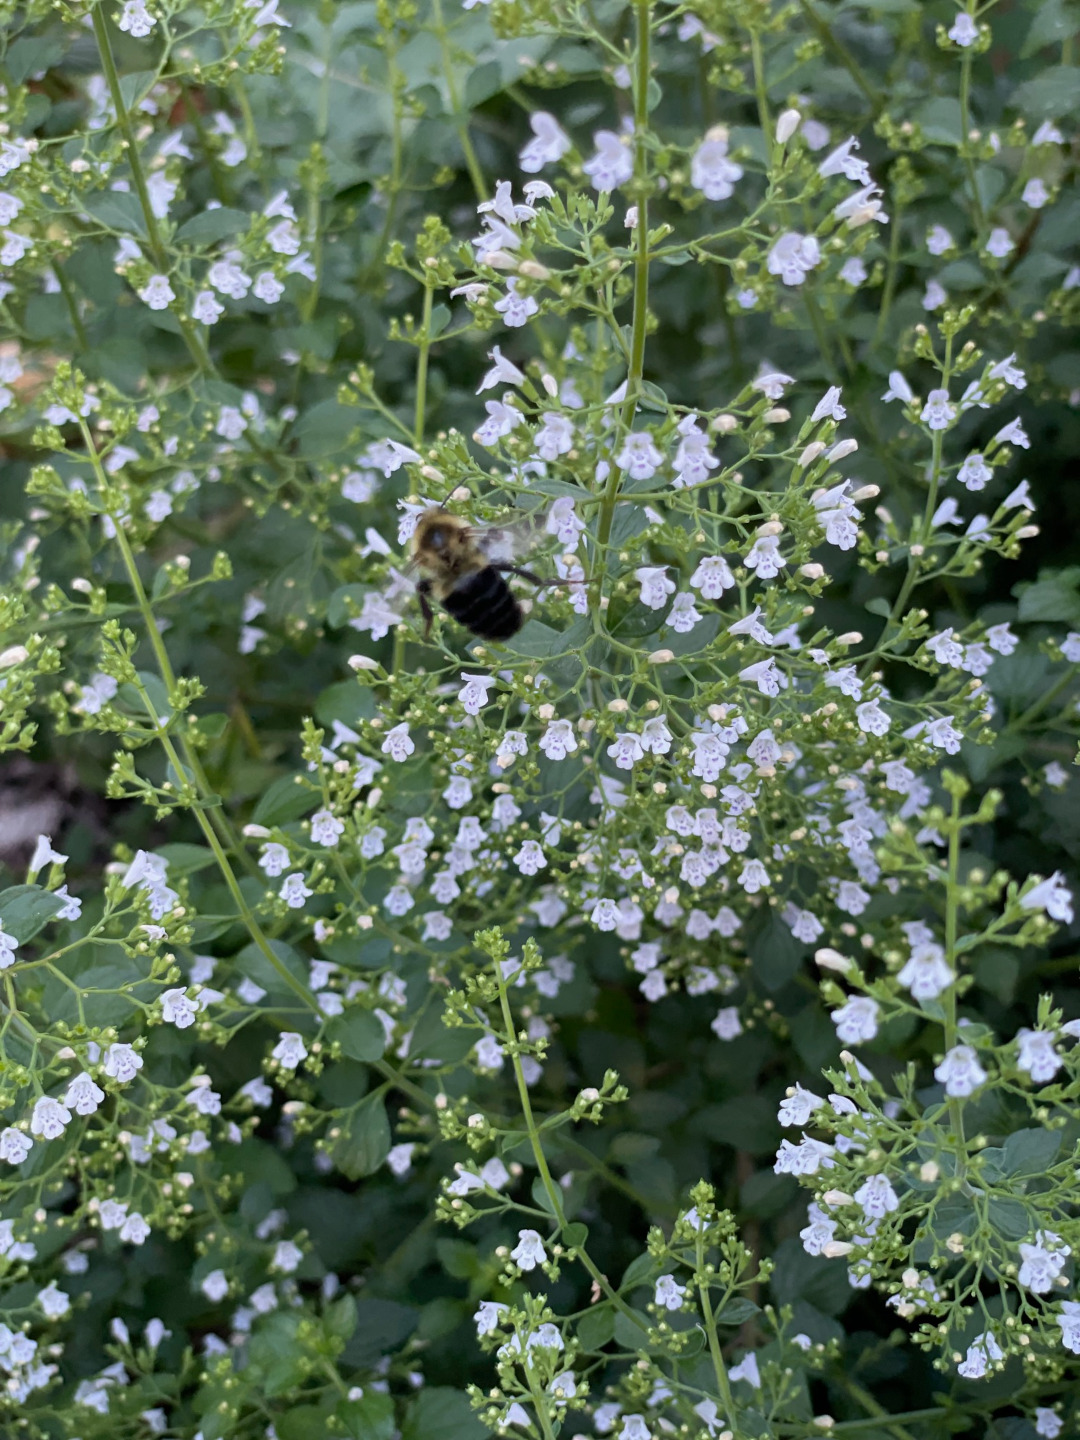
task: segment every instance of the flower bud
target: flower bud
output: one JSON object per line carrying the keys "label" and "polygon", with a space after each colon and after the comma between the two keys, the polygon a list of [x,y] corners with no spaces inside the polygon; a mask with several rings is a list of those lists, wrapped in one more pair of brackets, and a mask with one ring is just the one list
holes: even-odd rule
{"label": "flower bud", "polygon": [[796,463],[799,468],[804,468],[812,463],[822,454],[826,447],[823,442],[816,440],[806,446]]}
{"label": "flower bud", "polygon": [[815,952],[814,958],[817,965],[821,968],[840,973],[845,973],[852,968],[852,962],[837,951],[830,947],[822,947]]}
{"label": "flower bud", "polygon": [[539,262],[532,259],[526,259],[517,267],[518,273],[528,278],[543,281],[551,278],[551,271]]}
{"label": "flower bud", "polygon": [[796,131],[801,120],[801,114],[797,109],[791,108],[782,112],[777,120],[775,133],[777,144],[784,145]]}

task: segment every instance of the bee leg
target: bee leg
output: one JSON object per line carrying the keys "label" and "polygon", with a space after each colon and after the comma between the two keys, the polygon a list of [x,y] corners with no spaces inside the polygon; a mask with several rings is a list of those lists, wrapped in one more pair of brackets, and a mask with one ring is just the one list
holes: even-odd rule
{"label": "bee leg", "polygon": [[424,620],[424,635],[425,639],[429,638],[434,616],[433,611],[428,598],[431,588],[430,580],[425,579],[420,581],[416,588],[420,607]]}
{"label": "bee leg", "polygon": [[509,563],[495,563],[491,568],[501,572],[514,574],[529,581],[539,588],[556,583],[551,581],[545,581],[530,571]]}

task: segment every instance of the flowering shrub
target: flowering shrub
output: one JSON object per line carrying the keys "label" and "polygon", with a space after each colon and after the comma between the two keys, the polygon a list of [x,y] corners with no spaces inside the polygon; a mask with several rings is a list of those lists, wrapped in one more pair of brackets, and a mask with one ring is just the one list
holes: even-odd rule
{"label": "flowering shrub", "polygon": [[[1075,980],[1080,571],[1066,566],[1076,504],[1054,475],[1075,442],[1077,293],[1073,9],[1057,0],[1011,4],[520,0],[170,6],[31,2],[6,11],[0,181],[5,558],[0,669],[7,873],[0,891],[0,1360],[5,1434],[464,1440],[482,1436],[777,1437],[856,1432],[1057,1435],[1076,1422],[1080,990]],[[435,505],[526,548],[535,589],[510,576],[525,622],[502,644],[478,638],[437,604],[427,627],[408,554],[419,516]]]}

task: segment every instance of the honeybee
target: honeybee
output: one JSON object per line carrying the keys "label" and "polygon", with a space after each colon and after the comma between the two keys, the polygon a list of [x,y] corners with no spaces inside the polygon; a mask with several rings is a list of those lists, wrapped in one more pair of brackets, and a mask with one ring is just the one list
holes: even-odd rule
{"label": "honeybee", "polygon": [[506,641],[521,628],[524,618],[522,608],[503,575],[516,574],[539,588],[548,583],[512,562],[517,538],[513,530],[502,527],[477,528],[440,507],[432,506],[420,516],[413,535],[410,565],[426,573],[416,586],[427,636],[433,619],[432,597],[460,624],[483,640]]}

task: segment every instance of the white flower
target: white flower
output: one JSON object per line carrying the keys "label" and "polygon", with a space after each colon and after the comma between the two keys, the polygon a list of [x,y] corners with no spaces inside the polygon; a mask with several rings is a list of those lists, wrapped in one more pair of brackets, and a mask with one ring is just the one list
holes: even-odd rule
{"label": "white flower", "polygon": [[64,1098],[64,1105],[80,1115],[86,1116],[94,1113],[105,1098],[105,1092],[96,1084],[88,1073],[84,1071],[71,1081]]}
{"label": "white flower", "polygon": [[610,192],[631,179],[633,175],[634,164],[632,152],[617,132],[601,130],[594,135],[595,154],[581,167],[591,180],[595,189],[602,194]]}
{"label": "white flower", "polygon": [[167,277],[160,274],[154,274],[148,281],[144,287],[137,292],[139,296],[150,309],[157,311],[167,309],[169,305],[176,297]]}
{"label": "white flower", "polygon": [[1073,1301],[1063,1301],[1060,1315],[1054,1317],[1054,1322],[1059,1325],[1062,1331],[1062,1344],[1064,1348],[1075,1354],[1080,1354],[1080,1303]]}
{"label": "white flower", "polygon": [[1034,1426],[1037,1434],[1041,1436],[1046,1440],[1056,1440],[1063,1428],[1064,1423],[1059,1415],[1052,1408],[1036,1406]]}
{"label": "white flower", "polygon": [[725,589],[735,587],[735,579],[726,560],[718,555],[701,559],[690,580],[690,585],[700,590],[703,598],[713,600],[721,598]]}
{"label": "white flower", "polygon": [[652,1440],[652,1436],[643,1417],[639,1414],[632,1414],[624,1417],[623,1425],[619,1433],[618,1440]]}
{"label": "white flower", "polygon": [[302,1036],[296,1032],[282,1032],[280,1039],[272,1050],[272,1057],[283,1069],[295,1069],[306,1057],[308,1052],[304,1044]]}
{"label": "white flower", "polygon": [[542,460],[550,462],[569,452],[574,444],[574,428],[572,422],[565,416],[557,412],[549,412],[544,415],[541,426],[534,434],[534,451]]}
{"label": "white flower", "polygon": [[566,755],[577,750],[577,743],[571,722],[567,720],[553,719],[547,726],[539,742],[540,748],[549,759],[555,761],[564,759]]}
{"label": "white flower", "polygon": [[734,1039],[744,1031],[740,1021],[737,1007],[726,1007],[719,1010],[711,1023],[710,1027],[720,1040],[729,1041]]}
{"label": "white flower", "polygon": [[980,1379],[985,1377],[991,1364],[1003,1358],[1003,1353],[991,1332],[984,1332],[968,1347],[965,1360],[958,1365],[958,1374],[967,1379]]}
{"label": "white flower", "polygon": [[547,112],[537,111],[530,114],[530,124],[534,138],[527,143],[520,153],[519,159],[520,167],[525,173],[536,174],[547,164],[556,162],[572,147],[572,143],[553,116]]}
{"label": "white flower", "polygon": [[934,1072],[935,1078],[944,1085],[948,1095],[958,1098],[969,1097],[987,1078],[987,1074],[980,1065],[975,1051],[971,1046],[960,1044],[948,1051]]}
{"label": "white flower", "polygon": [[325,809],[321,809],[314,813],[311,819],[311,838],[314,843],[330,848],[335,847],[345,828],[344,822],[333,815],[332,811]]}
{"label": "white flower", "polygon": [[748,568],[756,571],[759,579],[767,579],[774,578],[786,563],[779,551],[780,537],[773,535],[757,537],[744,558],[744,564]]}
{"label": "white flower", "polygon": [[641,587],[640,599],[642,604],[651,609],[666,608],[667,597],[675,593],[677,587],[674,581],[667,577],[666,567],[639,567],[633,572]]}
{"label": "white flower", "polygon": [[232,260],[223,259],[213,263],[208,269],[207,278],[210,285],[221,293],[236,299],[243,299],[252,284],[251,278]]}
{"label": "white flower", "polygon": [[913,998],[919,1001],[935,999],[951,985],[955,977],[948,965],[942,947],[931,941],[914,947],[909,959],[897,976],[898,983],[911,992]]}
{"label": "white flower", "polygon": [[1021,1243],[1019,1249],[1022,1260],[1018,1276],[1019,1283],[1036,1294],[1049,1293],[1072,1251],[1055,1232],[1038,1230],[1035,1235],[1034,1243]]}
{"label": "white flower", "polygon": [[781,1103],[778,1112],[779,1123],[784,1127],[796,1126],[800,1127],[805,1125],[813,1112],[825,1103],[820,1097],[797,1083]]}
{"label": "white flower", "polygon": [[58,1139],[72,1118],[70,1110],[53,1097],[41,1096],[35,1103],[30,1122],[31,1134],[46,1140]]}
{"label": "white flower", "polygon": [[999,444],[1011,444],[1025,449],[1030,448],[1030,441],[1022,425],[1021,421],[1017,418],[997,432],[993,439]]}
{"label": "white flower", "polygon": [[1007,229],[1002,227],[996,227],[991,230],[984,249],[992,258],[1003,259],[1016,249]]}
{"label": "white flower", "polygon": [[703,192],[707,199],[717,201],[729,198],[733,193],[734,186],[744,173],[743,168],[728,158],[728,137],[722,127],[718,127],[696,148],[691,163],[691,185]]}
{"label": "white flower", "polygon": [[680,1309],[686,1293],[686,1287],[680,1284],[670,1275],[663,1275],[656,1281],[654,1295],[654,1303],[670,1311],[674,1311]]}
{"label": "white flower", "polygon": [[948,32],[948,38],[961,47],[970,47],[978,38],[978,28],[973,17],[966,12],[961,11],[956,17]]}
{"label": "white flower", "polygon": [[293,872],[284,879],[279,892],[279,896],[289,908],[302,909],[306,900],[314,892],[306,885],[305,878],[302,872]]}
{"label": "white flower", "polygon": [[928,312],[940,308],[948,299],[947,293],[941,283],[935,279],[931,279],[927,283],[922,302],[922,307]]}
{"label": "white flower", "polygon": [[476,716],[488,701],[488,692],[497,682],[496,677],[462,672],[463,685],[457,697],[467,714]]}
{"label": "white flower", "polygon": [[208,325],[214,324],[224,313],[224,306],[217,300],[212,291],[208,290],[201,290],[196,296],[192,306],[192,317],[199,322]]}
{"label": "white flower", "polygon": [[982,489],[993,476],[993,472],[981,453],[972,452],[963,461],[957,472],[957,480],[970,491],[974,492]]}
{"label": "white flower", "polygon": [[815,238],[795,232],[785,232],[774,244],[768,255],[767,268],[769,273],[780,277],[786,286],[797,286],[803,282],[807,274],[819,264],[821,259],[819,246]]}
{"label": "white flower", "polygon": [[274,304],[280,300],[285,290],[284,284],[278,279],[272,271],[263,271],[256,277],[252,292],[254,297],[267,304]]}
{"label": "white flower", "polygon": [[126,0],[117,24],[119,29],[130,34],[135,38],[143,38],[149,34],[156,24],[156,19],[148,10],[143,0]]}
{"label": "white flower", "polygon": [[161,996],[162,1014],[164,1020],[180,1029],[188,1028],[194,1022],[197,1012],[197,1006],[188,998],[184,989],[174,988],[165,991]]}
{"label": "white flower", "polygon": [[396,762],[401,763],[415,751],[415,744],[410,737],[408,723],[402,722],[388,731],[380,749],[382,753],[387,755]]}
{"label": "white flower", "polygon": [[619,454],[615,458],[615,464],[629,475],[632,480],[642,481],[651,478],[663,463],[663,456],[656,446],[652,436],[648,431],[628,433]]}
{"label": "white flower", "polygon": [[211,1271],[204,1278],[199,1287],[208,1300],[214,1303],[218,1303],[228,1294],[229,1283],[223,1269],[218,1268]]}
{"label": "white flower", "polygon": [[522,1271],[531,1271],[547,1259],[541,1235],[534,1229],[521,1229],[519,1233],[519,1242],[509,1255],[511,1259]]}
{"label": "white flower", "polygon": [[502,1314],[506,1313],[509,1307],[502,1303],[490,1301],[482,1301],[473,1316],[477,1329],[477,1335],[481,1338],[496,1331],[500,1323]]}
{"label": "white flower", "polygon": [[535,874],[541,869],[547,867],[547,861],[542,848],[539,843],[533,840],[526,840],[513,857],[513,861],[520,873],[530,876]]}
{"label": "white flower", "polygon": [[1048,203],[1050,196],[1045,184],[1041,178],[1032,178],[1025,186],[1021,196],[1023,203],[1034,209],[1041,209]]}
{"label": "white flower", "polygon": [[955,242],[949,231],[943,226],[935,223],[926,234],[926,247],[931,255],[940,256],[953,247]]}
{"label": "white flower", "polygon": [[944,389],[935,389],[930,391],[920,417],[931,431],[948,429],[955,418],[955,408],[949,401],[948,391]]}
{"label": "white flower", "polygon": [[1051,1081],[1063,1063],[1053,1046],[1054,1032],[1050,1032],[1021,1028],[1017,1033],[1018,1054],[1017,1063],[1018,1068],[1028,1073],[1033,1081],[1040,1084]]}
{"label": "white flower", "polygon": [[33,1141],[21,1131],[9,1126],[0,1131],[0,1159],[14,1165],[20,1165],[26,1158],[33,1146]]}
{"label": "white flower", "polygon": [[1064,884],[1061,872],[1056,871],[1047,879],[1039,883],[1020,897],[1020,904],[1023,909],[1030,910],[1042,909],[1053,919],[1066,924],[1071,924],[1074,917],[1071,892]]}
{"label": "white flower", "polygon": [[885,1214],[895,1211],[899,1205],[899,1200],[887,1176],[883,1174],[871,1175],[854,1194],[854,1199],[862,1207],[865,1220],[881,1219]]}
{"label": "white flower", "polygon": [[36,1299],[41,1306],[47,1318],[51,1320],[58,1320],[68,1314],[71,1308],[69,1296],[58,1288],[54,1281],[37,1293]]}
{"label": "white flower", "polygon": [[877,1035],[879,1007],[878,1003],[869,997],[858,996],[848,1000],[846,1004],[832,1013],[831,1017],[840,1041],[846,1044],[862,1043],[873,1039]]}
{"label": "white flower", "polygon": [[868,277],[868,272],[865,264],[861,257],[853,256],[845,260],[838,273],[838,278],[843,282],[856,288],[864,284]]}

